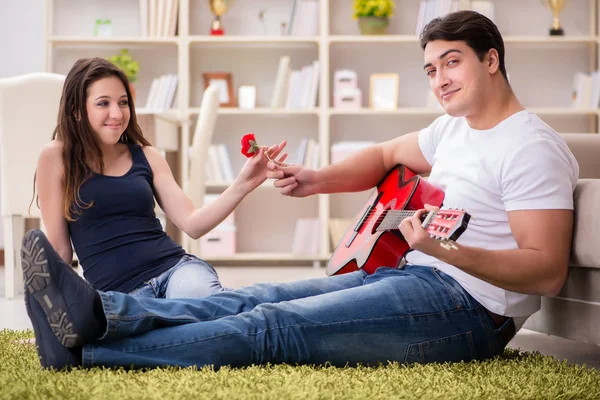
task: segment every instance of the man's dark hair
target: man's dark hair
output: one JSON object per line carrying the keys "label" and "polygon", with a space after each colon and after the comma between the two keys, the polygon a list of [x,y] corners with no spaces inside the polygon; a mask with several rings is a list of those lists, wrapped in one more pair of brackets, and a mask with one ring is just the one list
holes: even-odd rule
{"label": "man's dark hair", "polygon": [[450,13],[443,17],[439,17],[434,19],[425,26],[420,36],[420,45],[424,51],[428,42],[437,40],[452,41],[464,41],[468,46],[474,50],[481,62],[484,58],[490,49],[494,48],[498,52],[499,58],[499,68],[506,81],[508,82],[504,59],[505,55],[504,43],[501,35],[496,25],[488,18],[481,14],[474,11],[465,10]]}

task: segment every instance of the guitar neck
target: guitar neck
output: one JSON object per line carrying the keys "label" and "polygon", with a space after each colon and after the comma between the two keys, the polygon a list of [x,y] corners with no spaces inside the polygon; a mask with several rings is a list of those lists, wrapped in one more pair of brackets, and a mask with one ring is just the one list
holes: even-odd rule
{"label": "guitar neck", "polygon": [[376,229],[378,232],[398,229],[399,224],[405,219],[411,217],[415,215],[416,211],[408,210],[387,210],[383,219],[379,225]]}

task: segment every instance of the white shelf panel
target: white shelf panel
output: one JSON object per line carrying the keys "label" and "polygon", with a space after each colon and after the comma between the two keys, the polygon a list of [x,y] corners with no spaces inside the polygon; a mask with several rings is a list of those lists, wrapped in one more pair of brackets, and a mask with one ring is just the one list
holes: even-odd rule
{"label": "white shelf panel", "polygon": [[552,36],[505,36],[504,39],[505,43],[526,43],[543,44],[547,43],[551,44],[574,43],[597,43],[597,38],[593,36],[566,36],[562,37]]}
{"label": "white shelf panel", "polygon": [[211,44],[226,43],[230,44],[243,43],[250,43],[265,44],[269,43],[282,44],[309,43],[313,43],[315,44],[319,42],[319,37],[279,36],[226,36],[228,35],[220,36],[211,36],[207,35],[203,36],[190,36],[188,40],[191,43],[202,43]]}
{"label": "white shelf panel", "polygon": [[168,115],[173,116],[178,114],[179,110],[180,109],[159,109],[141,108],[137,108],[136,110],[136,114],[139,115]]}
{"label": "white shelf panel", "polygon": [[[259,108],[251,109],[244,109],[236,108],[222,107],[218,109],[218,114],[223,115],[316,115],[320,114],[319,109],[296,109],[274,108],[263,107]],[[189,111],[190,115],[199,114],[201,108],[190,108]]]}
{"label": "white shelf panel", "polygon": [[405,108],[401,108],[386,110],[388,109],[373,109],[369,108],[351,109],[342,109],[330,108],[329,111],[330,115],[423,115],[428,116],[435,115],[442,115],[445,111],[431,108],[407,107]]}
{"label": "white shelf panel", "polygon": [[179,40],[177,37],[101,37],[67,36],[52,36],[47,40],[54,45],[67,44],[121,44],[125,43],[130,44],[177,44]]}
{"label": "white shelf panel", "polygon": [[418,43],[418,37],[413,35],[343,35],[333,35],[328,38],[330,43],[395,43],[393,42],[402,43]]}
{"label": "white shelf panel", "polygon": [[[207,190],[214,192],[223,191],[229,187],[233,182],[213,182],[207,181],[205,184]],[[270,180],[268,180],[263,183],[259,185],[257,189],[264,190],[272,190],[276,189]]]}
{"label": "white shelf panel", "polygon": [[310,261],[328,261],[331,256],[309,255],[296,255],[292,253],[251,253],[238,253],[232,256],[212,257],[199,256],[203,259],[209,262],[222,261],[232,262],[257,261],[301,261],[305,262]]}
{"label": "white shelf panel", "polygon": [[596,109],[587,109],[565,108],[538,108],[532,107],[534,108],[528,108],[528,110],[537,114],[542,115],[563,115],[567,116],[571,115],[575,116],[580,115],[598,115],[600,110]]}
{"label": "white shelf panel", "polygon": [[[354,35],[338,35],[329,37],[329,43],[419,43],[419,38],[414,35],[374,35],[370,36]],[[544,36],[529,36],[524,35],[520,36],[507,36],[503,37],[505,43],[558,43],[595,43],[599,40],[593,36],[566,36],[562,37]]]}
{"label": "white shelf panel", "polygon": [[[358,109],[340,109],[330,108],[329,111],[330,115],[422,115],[429,116],[442,115],[445,111],[431,108],[417,108],[419,107],[412,108],[401,108],[390,110],[364,108]],[[575,115],[596,115],[600,114],[600,110],[596,109],[555,108],[537,108],[528,108],[528,110],[540,115]]]}

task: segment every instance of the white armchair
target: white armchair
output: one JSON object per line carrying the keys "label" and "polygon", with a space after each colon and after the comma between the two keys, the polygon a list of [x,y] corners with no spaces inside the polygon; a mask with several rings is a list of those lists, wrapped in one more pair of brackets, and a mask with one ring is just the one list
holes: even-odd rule
{"label": "white armchair", "polygon": [[[201,207],[203,204],[206,191],[205,180],[206,182],[206,165],[208,157],[208,149],[211,143],[216,123],[217,115],[220,102],[218,86],[209,86],[204,92],[200,108],[200,111],[193,137],[190,155],[190,161],[189,180],[186,185],[187,189],[187,194],[193,202],[196,208]],[[199,241],[191,239],[185,234],[183,240],[185,249],[192,254],[199,254]]]}
{"label": "white armchair", "polygon": [[33,178],[39,155],[43,146],[51,140],[53,130],[56,125],[60,99],[65,76],[51,73],[33,73],[20,76],[0,79],[0,147],[1,183],[0,188],[2,205],[1,209],[4,230],[5,270],[5,297],[10,300],[18,293],[22,292],[23,285],[20,261],[20,247],[25,228],[25,217],[40,217],[39,209],[34,205],[29,216],[28,208],[33,194]]}

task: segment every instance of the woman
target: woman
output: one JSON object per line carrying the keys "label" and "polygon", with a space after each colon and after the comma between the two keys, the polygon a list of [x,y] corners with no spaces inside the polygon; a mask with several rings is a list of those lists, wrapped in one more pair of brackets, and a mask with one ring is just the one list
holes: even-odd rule
{"label": "woman", "polygon": [[261,148],[258,155],[248,159],[232,185],[223,192],[218,201],[197,209],[176,182],[164,157],[144,138],[137,121],[128,81],[123,72],[111,63],[101,58],[78,59],[67,76],[62,93],[57,125],[52,140],[41,152],[34,181],[37,187],[38,203],[49,241],[63,260],[70,264],[73,256],[71,241],[83,268],[85,277],[97,290],[111,290],[143,296],[162,298],[203,297],[223,290],[215,271],[209,264],[186,252],[165,234],[154,212],[155,198],[169,220],[192,238],[197,239],[215,227],[232,212],[245,196],[266,180],[266,156],[277,157],[285,146],[285,141],[268,149]]}

